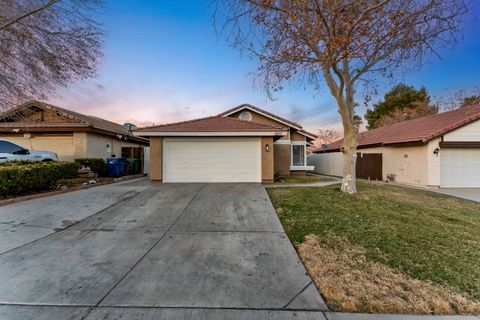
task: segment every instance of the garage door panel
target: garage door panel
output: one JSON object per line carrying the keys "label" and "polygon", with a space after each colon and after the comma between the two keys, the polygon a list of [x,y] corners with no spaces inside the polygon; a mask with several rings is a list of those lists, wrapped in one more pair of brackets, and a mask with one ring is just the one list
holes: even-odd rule
{"label": "garage door panel", "polygon": [[441,187],[480,187],[480,149],[441,149]]}
{"label": "garage door panel", "polygon": [[260,140],[257,138],[243,140],[233,139],[214,140],[198,139],[184,140],[185,139],[174,140],[165,140],[164,145],[164,182],[261,182],[261,175]]}

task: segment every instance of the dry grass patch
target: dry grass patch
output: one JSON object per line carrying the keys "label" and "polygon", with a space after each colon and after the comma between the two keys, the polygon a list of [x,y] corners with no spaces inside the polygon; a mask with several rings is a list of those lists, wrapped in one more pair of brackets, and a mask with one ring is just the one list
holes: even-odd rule
{"label": "dry grass patch", "polygon": [[[364,182],[358,182],[359,194],[347,195],[340,192],[339,185],[319,188],[315,187],[275,188],[267,189],[286,232],[293,243],[303,243],[308,235],[315,235],[326,257],[317,259],[325,269],[325,262],[333,264],[325,281],[331,281],[332,285],[345,286],[335,294],[343,293],[345,297],[338,306],[353,311],[437,313],[468,313],[470,306],[477,308],[480,301],[480,203],[455,198],[422,191]],[[364,282],[378,285],[382,290],[371,295],[367,295],[368,286]],[[347,250],[336,241],[337,237],[357,246]],[[335,305],[336,295],[330,295],[330,304]],[[389,271],[388,276],[381,277],[379,270]],[[344,264],[348,270],[343,273],[339,271]],[[329,297],[321,286],[322,293]],[[363,274],[357,272],[370,270]],[[325,290],[332,290],[327,285]]]}
{"label": "dry grass patch", "polygon": [[364,248],[353,245],[346,239],[332,235],[328,237],[329,245],[322,244],[316,235],[307,235],[304,243],[296,245],[299,254],[307,269],[329,306],[336,310],[359,312],[405,313],[430,314],[480,314],[480,302],[472,300],[465,296],[428,281],[417,280],[381,263],[374,262],[366,258]]}

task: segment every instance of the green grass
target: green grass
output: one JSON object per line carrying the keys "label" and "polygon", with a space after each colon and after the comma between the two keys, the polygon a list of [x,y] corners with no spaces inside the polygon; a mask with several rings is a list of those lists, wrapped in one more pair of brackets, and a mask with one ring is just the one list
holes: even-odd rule
{"label": "green grass", "polygon": [[355,195],[342,194],[339,190],[340,186],[267,189],[287,234],[293,242],[303,242],[306,235],[315,233],[325,245],[332,246],[331,235],[346,237],[351,243],[365,247],[367,258],[388,265],[420,280],[428,280],[480,300],[480,203],[457,199],[428,192],[366,182],[358,183],[359,193]]}
{"label": "green grass", "polygon": [[292,184],[305,183],[322,182],[333,181],[334,179],[326,177],[312,176],[282,176],[275,179],[275,183],[280,184]]}

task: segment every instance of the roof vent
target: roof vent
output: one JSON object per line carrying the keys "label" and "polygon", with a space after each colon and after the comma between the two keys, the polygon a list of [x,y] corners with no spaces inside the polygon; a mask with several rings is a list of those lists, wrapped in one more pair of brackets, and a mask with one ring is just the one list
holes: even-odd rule
{"label": "roof vent", "polygon": [[252,114],[250,112],[245,110],[240,113],[239,118],[241,120],[247,121],[251,121],[252,119]]}

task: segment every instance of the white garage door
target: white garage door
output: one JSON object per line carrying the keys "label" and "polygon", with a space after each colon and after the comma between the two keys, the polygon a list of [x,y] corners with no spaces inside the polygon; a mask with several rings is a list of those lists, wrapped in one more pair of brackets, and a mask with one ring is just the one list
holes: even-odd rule
{"label": "white garage door", "polygon": [[480,187],[480,149],[442,149],[440,153],[441,159],[441,187]]}
{"label": "white garage door", "polygon": [[224,138],[220,139],[214,138],[165,138],[163,146],[163,177],[165,182],[261,182],[261,159],[260,138]]}

